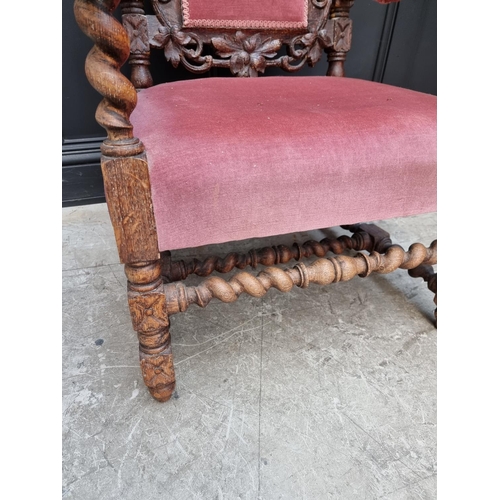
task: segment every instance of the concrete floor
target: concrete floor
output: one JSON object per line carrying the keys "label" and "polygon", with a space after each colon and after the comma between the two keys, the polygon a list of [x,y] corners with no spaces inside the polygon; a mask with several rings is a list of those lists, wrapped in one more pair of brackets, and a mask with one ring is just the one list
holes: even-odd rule
{"label": "concrete floor", "polygon": [[[421,280],[411,279],[404,270],[319,288],[315,285],[283,294],[273,289],[261,300],[244,295],[233,305],[214,301],[204,310],[193,306],[185,313],[172,317],[171,328],[177,378],[177,394],[172,400],[161,405],[151,398],[142,381],[138,363],[137,340],[131,326],[126,299],[126,280],[117,255],[105,204],[63,209],[63,498],[84,500],[131,499],[266,499],[435,499],[436,495],[436,332],[433,323],[433,297]],[[428,245],[436,236],[436,214],[380,222],[405,249],[416,240]],[[247,241],[215,249],[201,248],[201,255],[276,243],[307,240],[333,234],[328,230],[255,242]],[[174,256],[188,257],[192,251],[174,252]]]}

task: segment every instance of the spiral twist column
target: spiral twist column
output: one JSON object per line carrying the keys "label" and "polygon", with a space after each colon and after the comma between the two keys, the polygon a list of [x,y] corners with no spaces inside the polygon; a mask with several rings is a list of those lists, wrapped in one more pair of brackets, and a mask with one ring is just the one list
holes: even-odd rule
{"label": "spiral twist column", "polygon": [[[88,79],[91,84],[104,98],[97,108],[96,121],[108,131],[108,140],[130,142],[133,137],[132,126],[129,120],[130,115],[136,106],[137,98],[136,92],[132,84],[119,70],[126,61],[130,54],[129,41],[126,30],[112,15],[121,0],[76,0],[74,4],[74,11],[76,20],[80,28],[95,44],[89,53],[86,59],[85,71]],[[133,155],[143,151],[136,140],[136,147],[133,151]]]}
{"label": "spiral twist column", "polygon": [[172,262],[169,251],[162,256],[164,281],[168,283],[186,279],[188,275],[193,274],[200,276],[208,276],[213,272],[226,273],[235,268],[242,269],[249,266],[254,268],[259,264],[269,266],[288,262],[293,259],[297,261],[313,256],[323,257],[329,252],[336,254],[342,254],[346,249],[359,251],[364,250],[372,251],[373,241],[369,234],[365,232],[358,232],[351,237],[347,236],[342,236],[337,239],[325,238],[319,242],[311,240],[301,244],[295,243],[290,247],[283,245],[262,248],[258,250],[251,250],[246,253],[231,252],[223,258],[212,256],[201,261],[197,259],[186,262],[182,260]]}
{"label": "spiral twist column", "polygon": [[263,297],[271,287],[287,293],[295,286],[306,288],[311,283],[324,285],[341,281],[347,281],[357,276],[365,277],[374,272],[385,274],[400,268],[405,269],[412,269],[422,265],[431,265],[437,262],[437,243],[435,240],[428,249],[420,243],[412,244],[407,252],[397,244],[388,248],[385,254],[374,252],[368,255],[360,253],[354,257],[344,256],[338,256],[327,258],[320,258],[309,266],[300,263],[292,268],[283,270],[278,268],[272,267],[267,268],[255,276],[245,272],[238,273],[228,281],[218,277],[210,277],[197,286],[186,287],[182,282],[164,285],[167,303],[167,311],[169,315],[185,311],[192,303],[204,308],[214,298],[227,303],[236,301],[243,292],[255,297]]}

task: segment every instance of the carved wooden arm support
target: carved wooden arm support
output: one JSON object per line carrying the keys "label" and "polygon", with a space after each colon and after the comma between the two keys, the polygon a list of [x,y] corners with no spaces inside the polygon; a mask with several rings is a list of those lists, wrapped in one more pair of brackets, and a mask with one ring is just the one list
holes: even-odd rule
{"label": "carved wooden arm support", "polygon": [[[119,70],[128,58],[130,50],[129,38],[125,29],[112,15],[121,0],[75,0],[74,11],[77,22],[82,31],[96,43],[89,53],[86,60],[86,75],[92,86],[104,97],[97,109],[96,121],[107,130],[108,138],[101,146],[102,156],[101,163],[106,197],[109,211],[115,234],[120,260],[125,263],[153,261],[159,258],[156,234],[156,227],[152,206],[148,167],[143,144],[133,136],[133,128],[129,118],[137,103],[137,93],[132,83]],[[129,11],[136,8],[128,3]]]}
{"label": "carved wooden arm support", "polygon": [[75,18],[79,26],[86,35],[94,41],[95,45],[87,56],[85,68],[87,77],[91,84],[104,98],[99,105],[96,112],[96,121],[105,128],[108,134],[108,139],[103,146],[103,153],[112,156],[130,156],[140,154],[144,149],[141,143],[133,137],[133,129],[129,119],[137,103],[137,95],[134,86],[120,71],[121,66],[125,63],[129,56],[130,51],[129,40],[125,28],[112,15],[121,0],[75,0],[74,7]]}

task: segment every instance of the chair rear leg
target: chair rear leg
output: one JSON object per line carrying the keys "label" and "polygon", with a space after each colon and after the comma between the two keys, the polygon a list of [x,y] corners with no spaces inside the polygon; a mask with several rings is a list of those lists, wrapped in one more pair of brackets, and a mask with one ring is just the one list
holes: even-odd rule
{"label": "chair rear leg", "polygon": [[[429,290],[434,293],[434,303],[437,305],[437,273],[435,273],[433,267],[429,265],[421,265],[413,269],[408,270],[409,276],[416,278],[422,278],[427,284]],[[436,327],[437,325],[437,307],[434,312]]]}
{"label": "chair rear leg", "polygon": [[138,333],[140,362],[144,381],[151,394],[156,400],[163,402],[169,400],[175,388],[175,377],[169,329],[169,321],[161,275],[161,262],[157,261],[128,264],[125,267],[125,272],[128,279],[128,301],[134,330]]}
{"label": "chair rear leg", "polygon": [[[355,224],[342,226],[345,229],[355,233],[366,232],[372,240],[372,247],[375,251],[383,253],[393,244],[389,233],[373,224]],[[434,302],[437,306],[437,273],[435,273],[433,267],[427,264],[423,264],[408,270],[409,275],[414,278],[422,278],[427,284],[428,289],[434,293]],[[436,308],[434,312],[435,319],[434,323],[437,328],[437,308]],[[435,242],[437,250],[437,239],[433,244],[433,246]]]}

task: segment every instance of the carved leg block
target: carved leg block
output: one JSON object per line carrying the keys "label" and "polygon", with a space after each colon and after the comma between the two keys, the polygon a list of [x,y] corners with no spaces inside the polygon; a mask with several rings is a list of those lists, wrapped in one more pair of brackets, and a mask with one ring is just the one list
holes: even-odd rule
{"label": "carved leg block", "polygon": [[175,389],[175,375],[173,363],[173,358],[170,345],[167,350],[157,355],[148,355],[140,351],[140,363],[144,381],[149,390],[150,394],[159,402],[164,402],[170,399]]}
{"label": "carved leg block", "polygon": [[152,396],[160,402],[168,401],[175,389],[175,376],[169,329],[169,322],[161,276],[161,265],[159,260],[152,262],[128,264],[124,268],[128,279],[128,299],[133,327],[138,334],[139,344],[140,364],[144,381]]}

